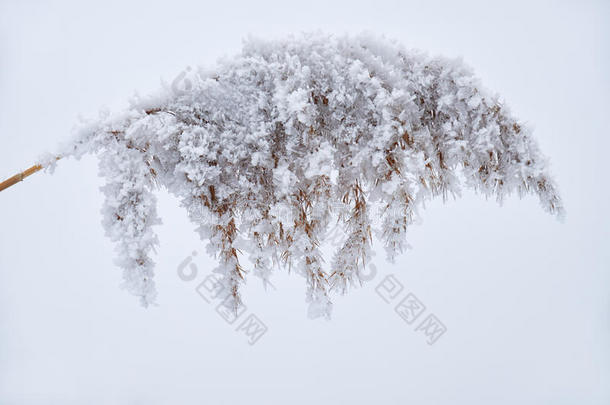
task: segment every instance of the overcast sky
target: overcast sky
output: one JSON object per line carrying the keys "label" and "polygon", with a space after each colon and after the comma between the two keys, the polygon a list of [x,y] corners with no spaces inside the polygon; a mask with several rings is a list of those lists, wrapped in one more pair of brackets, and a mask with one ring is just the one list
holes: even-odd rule
{"label": "overcast sky", "polygon": [[[94,116],[100,108],[121,109],[136,90],[144,94],[175,78],[187,66],[213,66],[218,57],[236,54],[247,35],[268,38],[317,29],[333,33],[376,32],[434,54],[463,58],[490,89],[501,94],[516,116],[532,125],[561,190],[567,209],[567,220],[561,224],[543,212],[534,198],[509,198],[503,206],[468,192],[457,201],[431,203],[422,214],[423,221],[408,232],[411,249],[393,264],[386,263],[380,243],[375,244],[377,275],[360,289],[336,300],[332,321],[307,319],[303,279],[278,272],[273,280],[276,290],[266,291],[252,278],[245,289],[246,313],[230,325],[195,290],[214,266],[174,198],[160,191],[160,245],[157,256],[158,307],[142,309],[136,299],[120,289],[121,272],[113,263],[113,245],[104,235],[99,211],[102,203],[96,157],[61,162],[55,174],[38,174],[0,194],[0,404],[372,404],[610,404],[610,223],[606,209],[610,195],[608,178],[610,62],[608,2],[482,1],[300,1],[213,2],[37,1],[0,0],[0,179],[34,164],[37,156],[67,139],[79,114]],[[434,314],[448,329],[434,344],[395,313],[396,303],[410,291],[426,305],[425,316]],[[251,314],[266,325],[267,332],[252,346],[238,325]],[[405,289],[389,304],[376,293],[376,286],[391,274]],[[178,265],[190,256],[198,271],[195,280],[185,281],[176,274]]]}

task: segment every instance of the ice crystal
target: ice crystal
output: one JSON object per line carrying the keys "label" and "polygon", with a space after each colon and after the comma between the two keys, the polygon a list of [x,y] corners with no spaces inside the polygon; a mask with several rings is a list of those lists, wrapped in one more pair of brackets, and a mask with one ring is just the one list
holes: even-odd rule
{"label": "ice crystal", "polygon": [[[210,250],[218,259],[225,300],[236,309],[241,303],[240,286],[250,272],[268,281],[274,267],[285,266],[305,276],[311,316],[330,314],[332,290],[342,293],[356,283],[372,255],[371,244],[374,233],[381,239],[390,260],[407,247],[405,234],[423,203],[434,197],[457,196],[464,185],[500,201],[511,192],[536,194],[545,210],[561,216],[562,205],[530,130],[511,115],[507,107],[482,87],[470,69],[459,62],[407,50],[395,42],[367,36],[338,37],[315,34],[274,41],[248,40],[240,56],[220,61],[214,70],[192,69],[181,76],[182,83],[164,86],[158,94],[133,100],[126,112],[107,114],[79,125],[74,140],[61,152],[62,156],[100,155],[100,174],[106,178],[103,221],[108,236],[118,243],[118,263],[124,270],[125,287],[147,304],[155,299],[151,253],[158,241],[151,228],[158,223],[154,192],[161,186],[179,198]],[[320,247],[329,228],[338,223],[345,235],[326,269]]]}

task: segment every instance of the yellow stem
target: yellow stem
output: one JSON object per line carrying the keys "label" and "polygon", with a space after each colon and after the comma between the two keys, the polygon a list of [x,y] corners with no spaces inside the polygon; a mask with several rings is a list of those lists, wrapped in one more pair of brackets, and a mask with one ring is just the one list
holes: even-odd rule
{"label": "yellow stem", "polygon": [[[0,192],[7,188],[21,181],[27,177],[37,172],[43,168],[40,164],[36,164],[29,168],[24,171],[17,174],[0,183]],[[61,159],[57,156],[57,160]]]}

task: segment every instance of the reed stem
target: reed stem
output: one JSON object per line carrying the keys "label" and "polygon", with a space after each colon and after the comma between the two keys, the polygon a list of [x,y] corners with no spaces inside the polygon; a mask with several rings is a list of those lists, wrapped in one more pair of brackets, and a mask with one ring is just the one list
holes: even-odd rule
{"label": "reed stem", "polygon": [[40,164],[37,164],[15,175],[0,183],[0,192],[7,188],[21,181],[27,177],[37,172],[43,168]]}

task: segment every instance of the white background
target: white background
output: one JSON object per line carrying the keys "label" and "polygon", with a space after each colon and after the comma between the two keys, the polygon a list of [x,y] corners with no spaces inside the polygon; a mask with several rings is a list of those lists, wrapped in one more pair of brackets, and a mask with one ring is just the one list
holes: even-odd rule
{"label": "white background", "polygon": [[[501,93],[516,115],[531,124],[559,184],[569,214],[563,225],[544,213],[533,198],[509,198],[503,207],[468,192],[458,201],[432,203],[423,213],[423,223],[409,230],[412,249],[390,266],[377,242],[377,279],[336,301],[332,321],[308,320],[304,300],[304,279],[278,272],[274,280],[277,290],[265,292],[254,278],[244,291],[248,310],[265,322],[269,330],[253,347],[196,294],[195,286],[214,266],[174,198],[159,192],[162,226],[157,227],[161,243],[157,258],[158,307],[146,309],[119,287],[121,271],[113,265],[113,247],[100,226],[101,193],[95,157],[60,162],[55,175],[40,173],[0,194],[0,404],[408,404],[610,404],[610,264],[608,204],[609,90],[609,6],[603,2],[482,1],[478,2],[385,1],[217,2],[34,1],[0,0],[0,177],[7,177],[35,162],[37,156],[67,139],[79,113],[93,117],[102,106],[120,110],[136,89],[146,94],[160,86],[160,77],[169,82],[188,65],[213,65],[219,56],[237,54],[247,34],[268,38],[317,29],[337,33],[377,32],[431,53],[465,58],[490,89]],[[448,331],[432,347],[375,294],[374,286],[391,272],[447,326]],[[175,267],[195,249],[199,278],[189,283],[179,280]]]}

